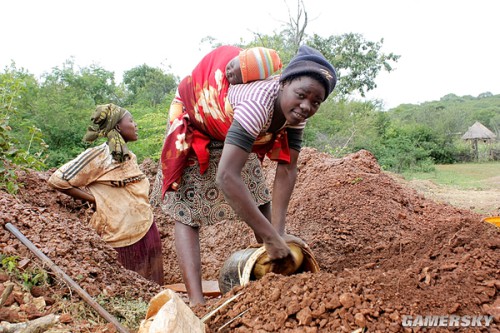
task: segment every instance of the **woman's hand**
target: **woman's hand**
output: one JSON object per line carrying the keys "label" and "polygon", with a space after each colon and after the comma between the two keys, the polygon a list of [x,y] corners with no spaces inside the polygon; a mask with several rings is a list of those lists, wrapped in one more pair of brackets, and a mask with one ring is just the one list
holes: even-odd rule
{"label": "woman's hand", "polygon": [[307,246],[307,244],[300,238],[296,236],[289,234],[283,234],[282,237],[286,243],[295,243],[302,246]]}
{"label": "woman's hand", "polygon": [[287,256],[291,256],[291,251],[285,241],[282,237],[278,237],[272,239],[268,241],[264,241],[264,244],[265,248],[270,260],[276,260],[286,258]]}

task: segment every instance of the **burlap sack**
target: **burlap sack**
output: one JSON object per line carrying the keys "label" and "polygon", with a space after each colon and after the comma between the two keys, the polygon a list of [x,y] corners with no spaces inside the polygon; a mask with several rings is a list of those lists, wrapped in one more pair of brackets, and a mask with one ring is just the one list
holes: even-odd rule
{"label": "burlap sack", "polygon": [[146,317],[141,323],[137,333],[175,333],[180,332],[201,333],[205,333],[205,325],[201,321],[176,293],[169,289],[165,289],[150,300],[147,312]]}

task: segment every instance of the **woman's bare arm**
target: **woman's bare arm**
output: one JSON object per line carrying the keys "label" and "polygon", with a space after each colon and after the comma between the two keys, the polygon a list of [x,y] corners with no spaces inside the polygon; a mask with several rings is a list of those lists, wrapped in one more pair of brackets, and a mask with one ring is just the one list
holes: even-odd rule
{"label": "woman's bare arm", "polygon": [[267,251],[271,259],[283,258],[290,255],[290,250],[275,228],[270,224],[268,220],[259,210],[241,176],[241,172],[247,160],[249,155],[246,151],[239,147],[231,144],[225,144],[223,150],[217,173],[217,184],[222,191],[226,199],[234,210],[252,229],[263,241]]}
{"label": "woman's bare arm", "polygon": [[74,187],[73,188],[65,189],[58,189],[59,191],[68,195],[76,199],[87,201],[95,204],[95,200],[94,196],[90,193],[82,190],[80,188]]}
{"label": "woman's bare arm", "polygon": [[278,163],[273,186],[272,209],[272,223],[281,235],[283,235],[285,231],[285,223],[288,206],[295,185],[297,174],[297,163],[299,152],[293,149],[290,150],[291,159],[290,164],[282,163]]}

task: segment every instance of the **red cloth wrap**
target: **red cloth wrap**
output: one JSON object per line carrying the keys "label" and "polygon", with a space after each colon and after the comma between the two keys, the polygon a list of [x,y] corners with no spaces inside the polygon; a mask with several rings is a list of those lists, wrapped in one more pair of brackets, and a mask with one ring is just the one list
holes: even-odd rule
{"label": "red cloth wrap", "polygon": [[[170,125],[162,150],[161,159],[163,179],[162,192],[163,197],[167,191],[177,190],[185,166],[189,157],[194,153],[198,159],[201,174],[205,173],[209,163],[209,152],[207,147],[211,140],[224,141],[233,119],[233,111],[231,107],[226,108],[229,83],[225,74],[225,69],[228,62],[239,54],[242,49],[232,46],[222,46],[207,54],[192,72],[190,76],[185,77],[178,86],[178,95],[171,104],[169,119]],[[271,159],[290,163],[290,156],[286,133],[284,130],[263,140],[257,139],[253,149],[262,161],[266,153]]]}

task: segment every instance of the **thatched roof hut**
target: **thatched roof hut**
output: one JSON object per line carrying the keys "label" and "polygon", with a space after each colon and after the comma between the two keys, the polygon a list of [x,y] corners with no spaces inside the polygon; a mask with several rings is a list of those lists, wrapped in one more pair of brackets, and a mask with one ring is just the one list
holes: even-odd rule
{"label": "thatched roof hut", "polygon": [[[481,141],[490,143],[496,139],[496,135],[486,127],[479,122],[477,120],[468,130],[462,137],[463,140],[469,140],[472,144],[473,154],[475,159],[479,161],[478,141]],[[496,154],[494,149],[490,149],[490,154],[495,160],[495,154]]]}
{"label": "thatched roof hut", "polygon": [[496,138],[496,135],[486,127],[479,122],[477,120],[468,130],[462,137],[462,139],[467,140],[492,140]]}

